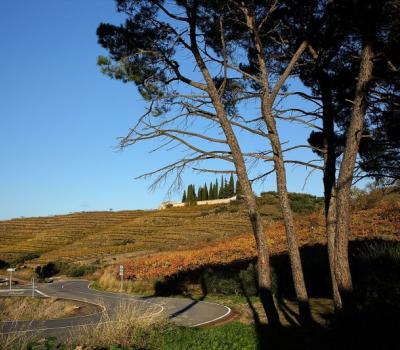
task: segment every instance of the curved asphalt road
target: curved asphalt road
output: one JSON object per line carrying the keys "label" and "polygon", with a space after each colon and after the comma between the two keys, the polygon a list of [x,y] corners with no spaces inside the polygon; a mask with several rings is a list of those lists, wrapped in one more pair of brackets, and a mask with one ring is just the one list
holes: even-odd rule
{"label": "curved asphalt road", "polygon": [[[98,312],[90,315],[71,317],[62,319],[9,322],[8,321],[0,322],[0,333],[4,333],[26,331],[33,331],[41,333],[44,336],[63,336],[73,328],[85,325],[96,325],[101,319],[101,315],[105,308],[108,314],[112,316],[121,304],[132,303],[136,310],[142,310],[154,314],[161,314],[177,324],[182,326],[195,327],[214,322],[223,318],[229,315],[231,311],[228,307],[215,303],[206,302],[187,299],[156,297],[144,298],[146,297],[137,297],[126,294],[97,291],[89,288],[89,282],[82,280],[73,281],[55,282],[51,284],[45,284],[39,285],[37,289],[39,293],[45,296],[76,300],[96,304],[101,306]],[[28,289],[20,289],[13,292],[14,295],[30,295],[31,291]],[[10,293],[0,293],[4,296]]]}

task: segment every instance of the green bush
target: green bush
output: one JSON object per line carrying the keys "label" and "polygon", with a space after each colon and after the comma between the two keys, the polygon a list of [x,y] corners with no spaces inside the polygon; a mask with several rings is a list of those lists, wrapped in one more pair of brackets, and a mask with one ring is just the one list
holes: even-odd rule
{"label": "green bush", "polygon": [[323,202],[323,198],[315,196],[309,194],[297,193],[289,193],[290,205],[292,209],[295,213],[304,214],[309,214],[316,211],[322,206]]}
{"label": "green bush", "polygon": [[66,271],[66,275],[70,277],[79,277],[90,274],[96,271],[96,267],[91,265],[82,265],[78,266],[72,266]]}
{"label": "green bush", "polygon": [[203,285],[207,293],[214,293],[228,295],[236,294],[240,294],[241,290],[241,286],[239,280],[233,275],[229,275],[219,272],[214,271],[214,270],[210,268],[205,271],[202,277]]}
{"label": "green bush", "polygon": [[41,266],[37,266],[35,271],[38,277],[42,279],[51,277],[57,274],[59,271],[55,263],[51,262]]}
{"label": "green bush", "polygon": [[278,197],[276,192],[269,191],[271,192],[261,192],[261,197],[257,199],[257,203],[260,205],[278,205],[279,203]]}
{"label": "green bush", "polygon": [[[322,206],[323,202],[323,198],[303,193],[296,193],[288,192],[290,203],[293,212],[301,214],[308,214],[313,212],[317,210]],[[258,205],[262,206],[265,205],[271,205],[279,207],[279,200],[277,192],[273,191],[266,192],[261,192],[261,196],[257,200]]]}
{"label": "green bush", "polygon": [[69,277],[81,277],[92,273],[96,271],[97,267],[98,266],[92,265],[82,265],[74,264],[63,262],[59,262],[56,264],[59,272],[59,273],[64,274]]}
{"label": "green bush", "polygon": [[228,210],[227,206],[221,206],[217,207],[214,211],[214,213],[218,214],[219,213],[226,212]]}
{"label": "green bush", "polygon": [[[257,267],[253,264],[249,264],[246,269],[216,270],[209,268],[203,274],[201,280],[206,293],[213,293],[227,295],[242,295],[253,296],[258,294],[258,288]],[[274,269],[272,275],[273,283],[272,290],[274,294],[277,289],[276,279],[274,276]]]}
{"label": "green bush", "polygon": [[355,254],[353,264],[354,268],[355,288],[355,293],[357,304],[360,309],[371,310],[400,309],[400,242],[394,242],[375,241],[364,244]]}
{"label": "green bush", "polygon": [[13,262],[13,264],[22,264],[26,262],[27,261],[35,259],[40,257],[41,256],[35,253],[29,253],[24,255],[23,255],[16,258]]}
{"label": "green bush", "polygon": [[8,262],[0,259],[0,269],[8,268],[10,266]]}

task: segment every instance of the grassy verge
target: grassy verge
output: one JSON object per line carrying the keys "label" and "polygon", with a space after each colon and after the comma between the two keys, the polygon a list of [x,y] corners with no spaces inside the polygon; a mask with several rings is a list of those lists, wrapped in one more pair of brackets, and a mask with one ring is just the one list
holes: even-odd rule
{"label": "grassy verge", "polygon": [[197,350],[220,349],[239,350],[244,350],[257,349],[258,343],[257,333],[254,326],[248,325],[236,321],[221,326],[210,328],[176,328],[166,333],[163,337],[164,349],[173,350],[182,350],[186,349]]}
{"label": "grassy verge", "polygon": [[135,319],[128,327],[127,323],[121,320],[116,323],[108,323],[95,327],[81,329],[78,335],[59,345],[55,339],[45,339],[28,343],[23,347],[17,349],[24,350],[39,349],[43,350],[64,349],[116,350],[118,349],[125,350],[227,350],[255,350],[259,348],[259,341],[255,327],[250,325],[245,325],[239,322],[234,322],[218,327],[200,329],[196,328],[176,327],[170,324],[152,319],[150,323]]}
{"label": "grassy verge", "polygon": [[2,297],[0,300],[0,321],[17,320],[33,320],[31,319],[39,320],[54,319],[89,314],[99,311],[97,307],[93,305],[76,301],[53,298],[40,298],[18,297]]}

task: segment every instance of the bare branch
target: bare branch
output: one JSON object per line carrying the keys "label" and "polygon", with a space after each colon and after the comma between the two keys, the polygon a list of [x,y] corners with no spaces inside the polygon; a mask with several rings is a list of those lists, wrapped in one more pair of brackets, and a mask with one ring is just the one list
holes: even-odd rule
{"label": "bare branch", "polygon": [[224,174],[236,174],[236,171],[234,170],[221,170],[213,169],[197,168],[193,167],[192,169],[199,172],[209,173]]}

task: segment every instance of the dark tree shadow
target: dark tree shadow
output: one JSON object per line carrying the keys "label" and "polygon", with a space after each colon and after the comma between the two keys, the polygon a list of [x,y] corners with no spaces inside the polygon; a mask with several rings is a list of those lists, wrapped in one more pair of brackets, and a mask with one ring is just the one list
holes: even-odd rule
{"label": "dark tree shadow", "polygon": [[[400,348],[400,242],[389,242],[375,239],[366,241],[352,241],[349,245],[349,256],[355,291],[348,297],[353,299],[353,306],[339,314],[324,315],[325,324],[303,322],[296,311],[288,305],[287,300],[295,300],[295,296],[290,267],[289,257],[285,253],[271,257],[271,264],[273,271],[273,290],[265,294],[255,288],[256,280],[250,267],[255,264],[256,260],[241,260],[228,265],[209,265],[193,270],[181,272],[158,283],[155,289],[157,295],[168,295],[181,294],[192,297],[188,291],[188,285],[197,283],[201,288],[203,295],[195,300],[202,300],[208,293],[233,294],[243,294],[251,311],[260,349],[391,349]],[[311,298],[331,298],[331,282],[326,247],[322,245],[315,245],[301,248],[301,255],[307,289]],[[274,303],[273,292],[275,296],[276,305],[283,319],[287,321],[288,326],[280,327],[272,326],[273,322],[263,323],[251,298],[257,295],[263,302]],[[267,314],[269,322],[272,314]]]}

